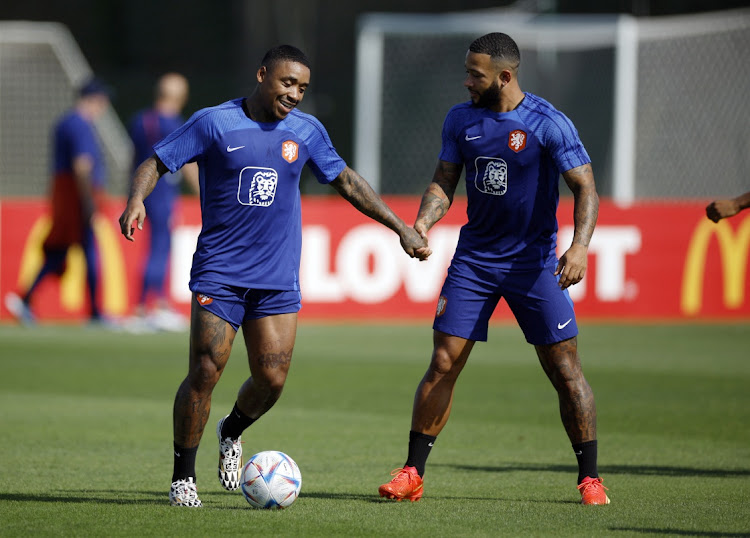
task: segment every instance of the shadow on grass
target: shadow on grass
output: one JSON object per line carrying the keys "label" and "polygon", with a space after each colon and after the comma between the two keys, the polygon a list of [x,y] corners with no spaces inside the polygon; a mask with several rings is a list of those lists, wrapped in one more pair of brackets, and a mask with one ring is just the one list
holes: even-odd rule
{"label": "shadow on grass", "polygon": [[167,495],[162,491],[150,491],[76,490],[59,490],[54,492],[45,494],[17,493],[8,493],[0,492],[0,501],[31,502],[66,503],[86,503],[119,504],[125,505],[130,504],[168,504]]}
{"label": "shadow on grass", "polygon": [[[676,466],[632,465],[601,465],[598,470],[604,475],[618,474],[677,477],[701,477],[706,478],[715,477],[720,478],[743,477],[750,476],[750,469],[717,469]],[[534,464],[512,464],[493,466],[485,466],[454,464],[432,463],[431,466],[444,467],[469,471],[493,472],[497,473],[519,471],[536,471],[578,473],[578,467],[574,465]]]}
{"label": "shadow on grass", "polygon": [[[371,495],[367,494],[349,493],[334,493],[318,491],[307,492],[302,491],[299,498],[311,498],[328,500],[365,501],[378,504],[383,503],[391,503],[398,502],[391,499],[383,498],[376,494]],[[459,500],[495,502],[500,501],[517,501],[541,503],[566,504],[580,504],[580,501],[532,499],[506,499],[495,497],[480,497],[452,496],[448,495],[442,496],[430,494],[428,499],[435,500],[445,500],[454,501]],[[407,501],[400,501],[404,504],[411,504]]]}
{"label": "shadow on grass", "polygon": [[750,533],[746,532],[742,533],[730,533],[715,531],[705,531],[685,530],[669,528],[644,528],[622,527],[610,527],[609,530],[614,531],[621,531],[640,534],[675,535],[683,536],[702,537],[733,538],[747,537]]}
{"label": "shadow on grass", "polygon": [[[46,494],[18,493],[0,493],[0,501],[44,503],[89,503],[123,505],[142,505],[146,504],[167,506],[168,502],[165,492],[161,491],[99,490],[59,490]],[[336,493],[320,491],[303,491],[299,494],[301,498],[347,501],[360,501],[378,504],[393,503],[397,501],[379,497],[377,493],[370,494],[354,493]],[[495,497],[481,497],[438,495],[429,495],[430,500],[458,501],[456,500],[498,502],[527,502],[549,504],[579,504],[579,501],[552,499],[510,499]],[[214,509],[231,510],[247,510],[247,505],[241,503],[237,506],[211,506],[211,497],[216,494],[223,496],[224,492],[206,494],[203,499],[205,507]],[[236,497],[236,493],[226,492],[226,493]],[[403,504],[411,504],[404,500]]]}

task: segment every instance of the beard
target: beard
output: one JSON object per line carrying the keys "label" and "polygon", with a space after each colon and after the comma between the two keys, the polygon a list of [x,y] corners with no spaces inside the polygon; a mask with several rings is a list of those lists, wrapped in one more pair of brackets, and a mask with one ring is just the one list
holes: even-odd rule
{"label": "beard", "polygon": [[492,85],[485,90],[479,97],[476,103],[477,107],[485,108],[489,108],[499,103],[500,101],[500,88],[496,80]]}

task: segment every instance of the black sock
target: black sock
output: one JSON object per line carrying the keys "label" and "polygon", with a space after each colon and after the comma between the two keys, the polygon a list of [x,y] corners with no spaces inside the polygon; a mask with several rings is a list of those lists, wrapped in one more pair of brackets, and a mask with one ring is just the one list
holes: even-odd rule
{"label": "black sock", "polygon": [[436,437],[414,431],[410,431],[409,437],[408,456],[405,466],[411,466],[416,468],[420,477],[424,476],[426,462],[436,438]]}
{"label": "black sock", "polygon": [[195,464],[198,447],[188,448],[181,447],[174,443],[174,463],[172,481],[173,482],[179,479],[185,479],[189,477],[195,479],[196,475],[195,468]]}
{"label": "black sock", "polygon": [[228,437],[232,439],[238,439],[246,428],[255,422],[256,419],[252,419],[246,415],[238,408],[237,403],[235,403],[233,409],[224,421],[221,431],[222,438]]}
{"label": "black sock", "polygon": [[578,483],[580,484],[584,478],[589,477],[594,478],[598,478],[597,461],[597,440],[593,440],[582,443],[572,445],[573,449],[578,461],[579,470]]}

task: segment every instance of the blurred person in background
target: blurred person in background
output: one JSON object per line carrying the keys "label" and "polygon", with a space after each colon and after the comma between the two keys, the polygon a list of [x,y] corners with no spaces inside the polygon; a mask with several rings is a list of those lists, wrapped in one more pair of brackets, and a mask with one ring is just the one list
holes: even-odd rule
{"label": "blurred person in background", "polygon": [[[144,202],[148,217],[149,250],[143,271],[143,281],[135,316],[124,325],[126,329],[139,332],[157,329],[177,331],[187,330],[188,319],[172,309],[165,286],[171,248],[171,225],[175,203],[181,191],[181,181],[185,180],[191,193],[198,193],[198,171],[196,163],[188,163],[176,174],[166,173]],[[185,122],[181,114],[188,99],[189,87],[187,79],[179,73],[166,73],[158,79],[155,90],[153,107],[138,112],[130,121],[128,130],[134,145],[134,169],[153,154],[153,146]]]}
{"label": "blurred person in background", "polygon": [[95,323],[104,321],[98,303],[97,294],[99,278],[98,258],[93,225],[93,221],[104,200],[107,174],[105,162],[95,131],[95,122],[104,115],[110,106],[111,89],[99,79],[93,78],[80,87],[75,105],[55,124],[53,132],[53,172],[51,186],[51,229],[43,244],[44,263],[28,290],[20,296],[14,293],[8,294],[5,299],[6,308],[23,323],[32,323],[36,320],[31,307],[34,292],[49,273],[60,277],[66,271],[66,258],[70,247],[80,245],[84,252],[86,264],[86,283],[90,304],[90,320]]}
{"label": "blurred person in background", "polygon": [[310,64],[304,53],[295,47],[282,45],[267,51],[256,74],[257,85],[250,95],[197,111],[186,123],[155,146],[153,155],[141,164],[135,172],[127,205],[120,219],[121,232],[131,241],[136,228],[141,229],[146,215],[145,201],[163,174],[176,171],[189,162],[199,163],[202,225],[191,269],[191,317],[188,373],[176,393],[173,410],[174,464],[169,499],[172,506],[201,507],[196,485],[196,454],[210,413],[212,393],[228,361],[236,334],[242,328],[251,376],[240,386],[234,406],[216,425],[219,449],[218,478],[223,488],[234,491],[240,487],[242,433],[273,406],[282,393],[292,358],[301,303],[299,273],[302,235],[301,222],[300,172],[307,165],[321,184],[329,184],[356,209],[395,232],[407,254],[424,260],[429,254],[426,240],[394,213],[362,178],[338,155],[323,125],[315,117],[296,110],[310,84]]}
{"label": "blurred person in background", "polygon": [[714,222],[718,222],[723,219],[731,217],[750,207],[750,191],[731,199],[721,199],[711,202],[706,208],[706,213],[707,217]]}
{"label": "blurred person in background", "polygon": [[[597,471],[597,438],[595,397],[583,374],[577,347],[577,327],[574,309],[567,288],[583,279],[587,266],[587,249],[597,221],[599,203],[590,159],[571,121],[542,98],[521,90],[517,79],[521,56],[516,42],[507,35],[499,32],[484,35],[472,42],[465,56],[465,82],[471,100],[453,107],[444,121],[441,151],[433,179],[423,196],[414,228],[424,236],[448,211],[464,168],[466,181],[468,223],[462,227],[459,241],[439,298],[433,326],[433,349],[430,364],[415,393],[406,464],[393,472],[394,478],[379,488],[380,495],[391,499],[417,501],[422,497],[426,461],[435,441],[450,417],[455,384],[476,341],[487,341],[489,319],[500,299],[505,299],[558,395],[560,416],[578,462],[577,484],[582,504],[606,504],[610,503]],[[560,173],[574,195],[574,236],[571,244],[558,260],[556,254],[558,187]]]}

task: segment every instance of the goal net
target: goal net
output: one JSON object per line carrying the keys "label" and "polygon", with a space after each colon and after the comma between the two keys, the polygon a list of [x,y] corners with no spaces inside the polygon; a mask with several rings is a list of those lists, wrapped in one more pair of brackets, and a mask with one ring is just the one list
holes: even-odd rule
{"label": "goal net", "polygon": [[[57,23],[13,22],[0,21],[0,196],[44,195],[48,191],[51,163],[51,130],[57,119],[74,104],[77,87],[92,75],[91,69],[67,28]],[[125,129],[114,111],[110,110],[95,126],[108,167],[108,184],[111,192],[124,193],[132,157],[132,147]]]}

